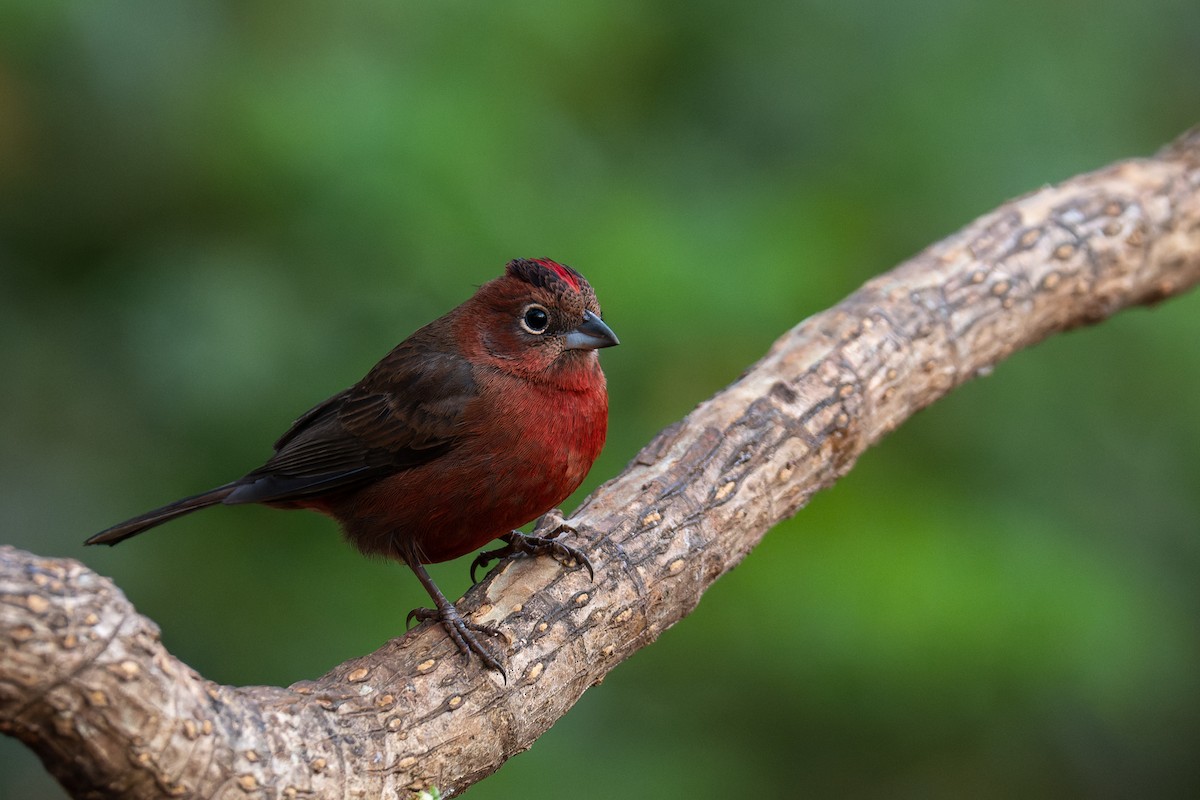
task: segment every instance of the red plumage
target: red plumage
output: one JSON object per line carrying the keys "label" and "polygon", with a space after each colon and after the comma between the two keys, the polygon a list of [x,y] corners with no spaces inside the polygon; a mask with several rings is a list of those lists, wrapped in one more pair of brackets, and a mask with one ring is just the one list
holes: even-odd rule
{"label": "red plumage", "polygon": [[579,272],[546,259],[510,261],[504,275],[482,286],[474,296],[444,316],[423,327],[391,351],[361,381],[303,414],[275,444],[275,454],[261,467],[228,484],[141,515],[89,538],[87,544],[113,544],[176,517],[213,504],[261,503],[277,507],[315,509],[340,521],[346,537],[364,553],[385,555],[410,565],[439,608],[414,612],[420,618],[439,618],[460,648],[477,652],[489,667],[501,667],[471,632],[480,627],[462,619],[433,583],[422,565],[457,558],[501,537],[508,546],[479,556],[476,566],[500,555],[549,552],[589,565],[583,553],[547,538],[527,537],[513,530],[555,507],[580,485],[604,444],[607,427],[607,388],[595,350],[619,343],[602,319],[594,291]]}

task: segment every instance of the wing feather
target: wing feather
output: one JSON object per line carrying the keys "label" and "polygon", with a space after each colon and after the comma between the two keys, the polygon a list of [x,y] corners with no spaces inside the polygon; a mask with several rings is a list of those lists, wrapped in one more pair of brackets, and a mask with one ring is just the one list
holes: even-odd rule
{"label": "wing feather", "polygon": [[281,502],[365,483],[444,457],[465,436],[464,417],[477,390],[472,367],[465,359],[421,335],[424,329],[389,353],[360,383],[332,397],[303,414],[276,443],[276,452],[263,466],[247,474],[225,503]]}

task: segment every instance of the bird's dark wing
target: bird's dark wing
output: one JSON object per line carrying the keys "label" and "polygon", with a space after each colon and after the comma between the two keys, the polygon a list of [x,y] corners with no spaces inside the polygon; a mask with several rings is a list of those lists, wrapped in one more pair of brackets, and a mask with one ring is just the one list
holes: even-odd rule
{"label": "bird's dark wing", "polygon": [[430,343],[410,339],[396,348],[357,385],[329,399],[303,414],[275,444],[276,454],[261,467],[246,475],[224,503],[283,502],[373,481],[402,470],[429,462],[449,452],[464,434],[462,422],[466,407],[477,392],[471,364],[455,353],[430,348]]}

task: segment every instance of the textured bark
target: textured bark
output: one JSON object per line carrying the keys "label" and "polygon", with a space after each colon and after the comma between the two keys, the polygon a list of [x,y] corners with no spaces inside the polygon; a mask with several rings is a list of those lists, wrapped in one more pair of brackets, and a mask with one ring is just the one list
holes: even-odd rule
{"label": "textured bark", "polygon": [[80,797],[402,797],[435,784],[447,795],[460,792],[526,748],[611,669],[691,611],[709,585],[741,560],[769,529],[851,468],[860,453],[918,410],[1017,351],[1059,331],[1102,320],[1123,308],[1179,294],[1200,280],[1200,134],[1198,127],[1154,158],[1124,162],[1011,201],[788,332],[740,379],[656,437],[620,475],[597,490],[572,517],[596,564],[595,582],[548,559],[507,564],[470,592],[459,607],[476,620],[497,623],[510,639],[507,680],[464,662],[440,628],[426,626],[316,680],[285,688],[221,686],[206,680],[162,649],[155,624],[140,616],[111,582],[74,561],[42,559],[9,547],[0,550],[0,730],[25,740],[69,791]]}

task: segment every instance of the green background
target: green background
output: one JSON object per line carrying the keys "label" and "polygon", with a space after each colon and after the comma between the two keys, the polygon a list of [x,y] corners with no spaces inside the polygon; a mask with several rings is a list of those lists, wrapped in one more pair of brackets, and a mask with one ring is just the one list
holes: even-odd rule
{"label": "green background", "polygon": [[[4,541],[47,555],[71,556],[114,578],[182,659],[219,682],[284,684],[314,676],[401,633],[406,611],[426,598],[404,568],[359,558],[321,516],[250,508],[209,510],[113,550],[81,548],[85,536],[147,508],[230,479],[259,464],[292,417],[353,381],[411,330],[459,303],[514,256],[553,256],[589,276],[623,345],[603,353],[612,399],[610,442],[584,489],[614,475],[653,434],[733,379],[784,330],[1009,197],[1125,157],[1148,154],[1200,119],[1200,8],[1194,0],[919,2],[377,2],[76,2],[9,0],[0,3],[0,501]],[[1194,796],[1200,791],[1200,298],[1194,295],[1041,344],[914,418],[715,585],[693,615],[615,671],[542,739],[472,791],[472,798]],[[0,739],[0,798],[58,797],[32,754]],[[467,558],[434,571],[452,598],[467,588]]]}

